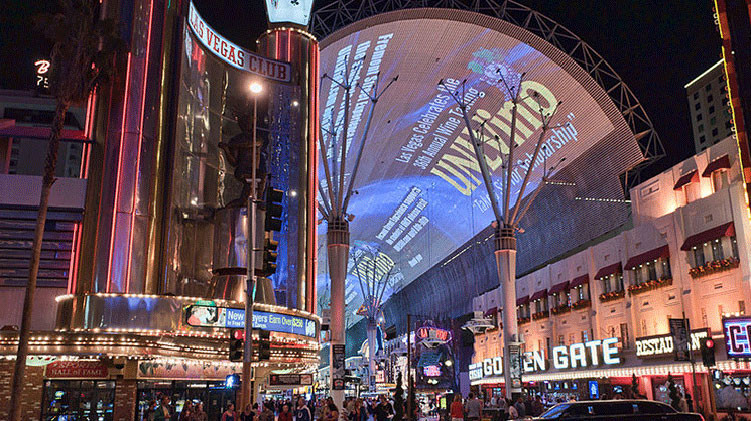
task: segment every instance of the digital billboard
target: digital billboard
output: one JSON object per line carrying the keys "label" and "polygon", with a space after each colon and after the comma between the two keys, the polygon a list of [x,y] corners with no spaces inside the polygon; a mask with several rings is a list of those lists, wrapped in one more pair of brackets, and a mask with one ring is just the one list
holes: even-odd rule
{"label": "digital billboard", "polygon": [[[245,327],[245,309],[199,305],[193,305],[185,308],[185,320],[188,325],[198,327],[230,328],[241,329]],[[252,328],[301,335],[312,337],[316,337],[316,321],[297,316],[280,313],[254,310],[253,315]]]}
{"label": "digital billboard", "polygon": [[751,317],[736,317],[723,319],[723,330],[725,339],[727,354],[729,358],[747,358],[751,357]]}
{"label": "digital billboard", "polygon": [[[588,196],[593,179],[599,186],[595,196],[624,197],[617,176],[643,159],[640,148],[621,115],[601,87],[569,57],[545,41],[508,22],[475,13],[454,10],[416,9],[377,15],[341,29],[322,41],[321,71],[340,81],[348,73],[352,85],[358,85],[350,102],[347,145],[349,157],[356,150],[367,119],[368,99],[363,93],[373,88],[377,78],[383,83],[398,75],[398,80],[378,102],[350,204],[352,239],[377,247],[394,261],[399,282],[390,292],[397,291],[473,238],[495,219],[472,146],[459,108],[449,93],[458,93],[469,104],[469,115],[477,125],[484,122],[484,149],[495,187],[500,189],[508,154],[511,129],[515,125],[515,147],[510,190],[512,199],[519,190],[527,167],[532,169],[525,196],[535,189],[544,171],[557,166],[551,178],[577,182],[576,192],[562,187],[554,201],[544,187],[539,200],[549,204],[533,211],[522,223],[523,227],[545,250],[536,250],[533,257],[520,256],[520,264],[527,264],[526,259],[550,259],[619,225],[627,216],[627,210],[575,209],[574,195]],[[325,80],[321,84],[321,125],[324,131],[344,133],[344,91],[338,84]],[[541,115],[555,110],[550,129],[544,134],[542,151],[533,163],[532,158],[543,124]],[[579,221],[591,216],[593,211],[610,217],[611,221],[592,220],[581,230],[569,215],[573,213]],[[516,121],[512,123],[512,97],[517,86],[521,89]],[[558,230],[558,241],[552,243],[546,234],[534,234],[535,230]],[[360,303],[356,289],[348,287],[348,299]],[[319,274],[319,289],[328,289],[327,275]],[[318,236],[325,242],[325,225]]]}

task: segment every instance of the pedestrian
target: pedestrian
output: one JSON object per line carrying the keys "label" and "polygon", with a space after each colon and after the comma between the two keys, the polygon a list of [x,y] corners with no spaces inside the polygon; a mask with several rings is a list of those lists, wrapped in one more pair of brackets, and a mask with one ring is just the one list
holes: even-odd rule
{"label": "pedestrian", "polygon": [[507,400],[506,403],[507,409],[508,407],[508,413],[507,411],[508,417],[506,417],[510,420],[516,420],[520,419],[520,415],[515,405],[512,404],[511,400]]}
{"label": "pedestrian", "polygon": [[518,417],[523,418],[526,416],[525,406],[522,397],[519,397],[514,405],[515,408],[518,414]]}
{"label": "pedestrian", "polygon": [[361,398],[356,399],[353,408],[349,415],[349,421],[368,421],[369,417],[367,411],[363,406],[363,402]]}
{"label": "pedestrian", "polygon": [[255,414],[251,409],[251,404],[246,404],[244,409],[242,413],[239,414],[239,417],[240,421],[253,421]]}
{"label": "pedestrian", "polygon": [[537,395],[532,403],[532,416],[536,417],[540,415],[544,412],[544,408],[543,404],[539,395],[538,396]]}
{"label": "pedestrian", "polygon": [[[327,412],[325,421],[338,421],[339,417],[339,410],[337,406],[333,403],[333,399],[331,399],[331,403],[328,404],[328,410]],[[260,420],[263,421],[265,420]]]}
{"label": "pedestrian", "polygon": [[237,414],[235,411],[235,407],[233,403],[229,403],[226,410],[222,413],[221,421],[237,421],[238,419]]}
{"label": "pedestrian", "polygon": [[269,402],[265,403],[264,402],[263,408],[260,414],[259,415],[259,421],[275,421],[275,418],[274,413],[271,408],[273,404]]}
{"label": "pedestrian", "polygon": [[469,398],[466,404],[467,420],[470,421],[479,421],[482,415],[483,404],[481,400],[475,397],[474,393],[470,393]]}
{"label": "pedestrian", "polygon": [[393,408],[390,403],[386,400],[385,396],[381,395],[379,404],[376,406],[375,413],[376,413],[375,420],[378,421],[388,421],[392,417],[394,413]]}
{"label": "pedestrian", "polygon": [[193,421],[208,421],[208,416],[204,409],[204,405],[203,402],[199,402],[195,407],[193,418]]}
{"label": "pedestrian", "polygon": [[180,414],[179,421],[192,421],[193,409],[193,404],[191,400],[186,400],[183,406],[182,410]]}
{"label": "pedestrian", "polygon": [[144,413],[143,420],[146,421],[154,421],[154,420],[156,413],[157,407],[157,403],[155,400],[151,400],[149,403],[147,408]]}
{"label": "pedestrian", "polygon": [[289,404],[285,403],[282,407],[281,411],[278,416],[278,421],[293,421],[293,417],[291,411],[290,413],[290,409]]}
{"label": "pedestrian", "polygon": [[297,407],[295,411],[295,421],[312,421],[311,413],[309,408],[305,404],[303,397],[299,397],[297,403]]}
{"label": "pedestrian", "polygon": [[163,395],[161,399],[159,407],[156,408],[156,412],[154,418],[155,421],[169,421],[171,418],[173,413],[172,409],[170,405],[170,399],[168,395]]}
{"label": "pedestrian", "polygon": [[450,407],[450,413],[451,421],[462,421],[464,416],[464,408],[462,402],[462,395],[458,392],[454,397],[454,399]]}

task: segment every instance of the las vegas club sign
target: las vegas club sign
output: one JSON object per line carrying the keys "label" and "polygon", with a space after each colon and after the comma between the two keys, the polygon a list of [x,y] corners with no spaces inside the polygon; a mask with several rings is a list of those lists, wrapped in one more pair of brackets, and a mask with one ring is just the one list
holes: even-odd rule
{"label": "las vegas club sign", "polygon": [[269,22],[273,24],[286,23],[291,23],[307,27],[310,20],[313,0],[265,0]]}

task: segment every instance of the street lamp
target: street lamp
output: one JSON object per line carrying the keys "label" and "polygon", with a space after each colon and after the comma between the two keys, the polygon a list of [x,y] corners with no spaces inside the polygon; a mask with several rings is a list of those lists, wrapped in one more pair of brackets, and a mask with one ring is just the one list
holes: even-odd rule
{"label": "street lamp", "polygon": [[257,224],[256,217],[258,200],[257,195],[257,177],[258,155],[256,138],[257,134],[257,102],[259,95],[263,90],[263,86],[258,81],[254,81],[248,86],[253,98],[252,148],[251,191],[248,201],[248,213],[249,233],[247,244],[248,261],[246,280],[245,326],[245,339],[243,353],[243,361],[241,391],[241,402],[242,406],[253,401],[251,387],[252,373],[251,369],[252,353],[252,329],[253,307],[256,278],[255,270],[256,264],[256,250]]}

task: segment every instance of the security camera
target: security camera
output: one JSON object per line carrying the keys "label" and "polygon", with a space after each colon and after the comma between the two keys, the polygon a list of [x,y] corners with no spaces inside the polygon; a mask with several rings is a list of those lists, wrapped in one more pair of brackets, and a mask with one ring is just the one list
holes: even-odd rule
{"label": "security camera", "polygon": [[119,370],[122,370],[125,366],[126,362],[125,358],[114,358],[112,361],[113,367]]}

